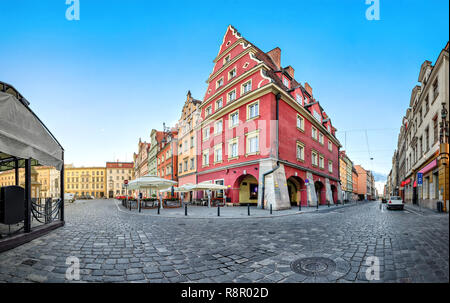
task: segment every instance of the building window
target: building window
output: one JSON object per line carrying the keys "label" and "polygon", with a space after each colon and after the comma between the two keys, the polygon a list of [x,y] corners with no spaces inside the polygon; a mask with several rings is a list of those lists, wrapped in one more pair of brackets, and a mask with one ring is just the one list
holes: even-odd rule
{"label": "building window", "polygon": [[319,142],[320,144],[324,144],[324,136],[320,131],[319,133]]}
{"label": "building window", "polygon": [[238,138],[234,138],[229,141],[229,153],[228,157],[231,158],[239,157],[238,156]]}
{"label": "building window", "polygon": [[216,85],[216,89],[221,87],[223,85],[224,81],[223,82],[223,77],[221,78],[218,80],[217,79]]}
{"label": "building window", "polygon": [[247,106],[247,120],[249,120],[255,118],[259,116],[259,101],[255,101],[257,102],[252,103]]}
{"label": "building window", "polygon": [[288,89],[289,87],[289,80],[285,77],[283,77],[283,83]]}
{"label": "building window", "polygon": [[184,161],[184,171],[187,171],[188,169],[188,163],[187,159],[185,160]]}
{"label": "building window", "polygon": [[433,133],[434,137],[434,143],[432,144],[436,144],[438,141],[438,119],[437,114],[436,116],[433,120],[433,127],[434,135]]}
{"label": "building window", "polygon": [[328,170],[331,174],[333,171],[333,163],[330,159],[328,162]]}
{"label": "building window", "polygon": [[227,94],[228,100],[228,102],[231,102],[235,100],[236,98],[236,91],[235,89],[231,91]]}
{"label": "building window", "polygon": [[424,149],[426,153],[429,149],[429,128],[428,126],[425,130],[425,145]]}
{"label": "building window", "polygon": [[226,63],[230,62],[231,58],[231,55],[227,55],[224,59],[223,61],[223,65],[228,64]]}
{"label": "building window", "polygon": [[239,123],[239,112],[237,111],[235,112],[230,114],[229,117],[229,127],[231,128],[237,126]]}
{"label": "building window", "polygon": [[219,144],[214,147],[214,162],[217,163],[222,161],[222,144]]}
{"label": "building window", "polygon": [[203,166],[208,166],[209,164],[209,150],[205,150],[207,151],[203,151]]}
{"label": "building window", "polygon": [[204,132],[203,135],[203,141],[208,140],[210,136],[210,127],[208,126],[202,131]]}
{"label": "building window", "polygon": [[208,116],[212,114],[212,106],[208,106],[205,111],[205,116]]}
{"label": "building window", "polygon": [[315,140],[317,140],[317,129],[316,128],[312,126],[311,130],[312,128],[312,138]]}
{"label": "building window", "polygon": [[312,155],[311,159],[313,167],[314,166],[318,166],[318,156],[316,152],[314,151],[312,151]]}
{"label": "building window", "polygon": [[331,151],[332,151],[332,143],[329,139],[328,144],[328,150]]}
{"label": "building window", "polygon": [[228,76],[228,80],[229,80],[233,79],[236,75],[236,68],[233,68],[233,69],[229,71]]}
{"label": "building window", "polygon": [[194,169],[194,158],[191,158],[190,161],[190,168],[191,170]]}
{"label": "building window", "polygon": [[433,90],[434,100],[438,97],[439,93],[438,79],[437,77],[433,83]]}
{"label": "building window", "polygon": [[246,141],[247,147],[247,154],[255,154],[259,152],[259,130],[257,130],[246,134],[247,138],[247,143]]}
{"label": "building window", "polygon": [[216,101],[216,111],[221,108],[223,107],[223,100],[221,97],[220,99]]}
{"label": "building window", "polygon": [[324,167],[324,158],[321,154],[319,157],[319,168],[323,169]]}
{"label": "building window", "polygon": [[243,84],[242,85],[241,93],[242,95],[247,93],[251,91],[252,89],[252,81],[250,81],[252,80],[248,81]]}
{"label": "building window", "polygon": [[190,138],[190,147],[193,148],[194,146],[194,138],[192,135]]}
{"label": "building window", "polygon": [[297,142],[296,151],[297,160],[304,161],[304,152],[305,148],[303,143],[299,142]]}
{"label": "building window", "polygon": [[223,130],[223,124],[222,120],[220,120],[215,122],[214,133],[216,135],[221,134]]}
{"label": "building window", "polygon": [[301,106],[302,104],[302,96],[300,94],[296,94],[296,100]]}
{"label": "building window", "polygon": [[297,115],[297,128],[303,131],[304,131],[304,118],[298,114]]}

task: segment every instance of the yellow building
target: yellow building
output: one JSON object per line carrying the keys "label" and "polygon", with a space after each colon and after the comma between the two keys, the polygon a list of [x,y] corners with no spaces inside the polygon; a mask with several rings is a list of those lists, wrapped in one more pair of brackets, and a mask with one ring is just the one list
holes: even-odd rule
{"label": "yellow building", "polygon": [[179,186],[190,183],[197,184],[196,173],[197,169],[196,156],[197,147],[196,146],[196,132],[195,128],[199,123],[201,117],[200,115],[201,111],[199,107],[202,101],[192,98],[190,90],[187,95],[187,98],[183,107],[181,117],[178,123],[178,178],[178,182]]}
{"label": "yellow building", "polygon": [[[33,182],[40,184],[39,193],[39,198],[59,198],[59,176],[59,172],[54,167],[46,166],[32,166],[32,177],[34,178]],[[0,172],[0,186],[6,186],[15,185],[15,173],[13,169],[8,171]],[[25,183],[24,170],[22,167],[19,171],[19,184],[21,187]]]}
{"label": "yellow building", "polygon": [[78,197],[82,197],[91,196],[97,198],[101,198],[106,197],[106,167],[73,167],[73,165],[65,165],[64,178],[65,189],[65,193],[71,193]]}

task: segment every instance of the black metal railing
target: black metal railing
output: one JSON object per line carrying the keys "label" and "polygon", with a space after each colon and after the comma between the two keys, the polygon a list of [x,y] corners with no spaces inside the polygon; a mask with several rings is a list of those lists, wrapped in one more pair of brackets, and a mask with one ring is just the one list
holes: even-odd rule
{"label": "black metal railing", "polygon": [[34,199],[32,199],[31,208],[32,206],[32,217],[36,220],[41,223],[46,224],[58,219],[62,201],[60,198],[54,201],[50,198],[46,198],[44,203],[39,203]]}

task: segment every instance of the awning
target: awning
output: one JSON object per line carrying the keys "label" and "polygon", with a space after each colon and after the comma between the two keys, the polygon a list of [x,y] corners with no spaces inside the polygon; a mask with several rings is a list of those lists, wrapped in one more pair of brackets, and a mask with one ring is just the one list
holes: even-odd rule
{"label": "awning", "polygon": [[423,168],[418,172],[424,174],[428,172],[437,166],[437,159],[434,160],[428,164]]}
{"label": "awning", "polygon": [[38,161],[42,165],[52,166],[61,171],[63,163],[63,149],[56,139],[30,108],[21,102],[14,96],[0,91],[0,170],[4,170],[14,166],[7,164],[14,161],[13,157],[24,159],[31,158]]}

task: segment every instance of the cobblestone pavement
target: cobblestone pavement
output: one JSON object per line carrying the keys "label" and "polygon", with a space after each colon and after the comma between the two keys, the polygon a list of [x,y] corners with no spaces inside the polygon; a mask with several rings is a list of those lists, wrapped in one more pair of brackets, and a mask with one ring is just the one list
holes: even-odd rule
{"label": "cobblestone pavement", "polygon": [[[354,206],[281,217],[252,219],[192,219],[143,216],[118,211],[114,200],[92,200],[71,204],[66,207],[66,226],[38,239],[14,249],[0,254],[0,282],[65,282],[66,258],[74,255],[80,259],[81,282],[336,282],[366,282],[367,257],[378,256],[381,272],[379,282],[449,282],[449,218],[447,214],[432,214],[424,216],[408,211],[388,211],[377,202],[369,202]],[[311,275],[293,272],[292,261],[308,257],[326,258],[327,265],[305,264],[303,269],[325,269],[326,275]]]}

